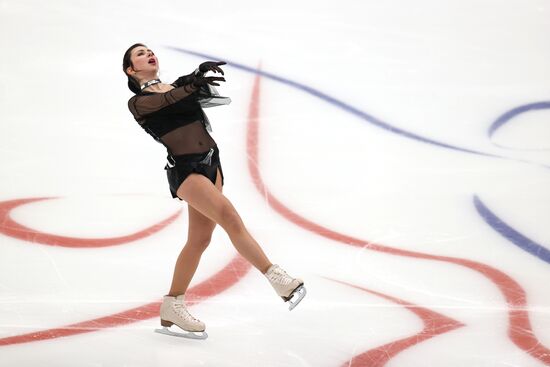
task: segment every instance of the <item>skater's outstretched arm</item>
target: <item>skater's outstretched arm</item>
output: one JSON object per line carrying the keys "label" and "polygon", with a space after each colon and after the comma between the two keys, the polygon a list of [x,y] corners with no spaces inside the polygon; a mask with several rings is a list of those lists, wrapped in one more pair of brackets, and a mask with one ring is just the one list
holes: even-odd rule
{"label": "skater's outstretched arm", "polygon": [[190,96],[202,86],[205,85],[209,85],[220,86],[215,82],[224,81],[226,80],[222,77],[206,77],[194,76],[190,84],[186,84],[163,93],[156,93],[142,94],[134,96],[128,101],[128,106],[134,117],[138,122],[142,121],[146,116]]}

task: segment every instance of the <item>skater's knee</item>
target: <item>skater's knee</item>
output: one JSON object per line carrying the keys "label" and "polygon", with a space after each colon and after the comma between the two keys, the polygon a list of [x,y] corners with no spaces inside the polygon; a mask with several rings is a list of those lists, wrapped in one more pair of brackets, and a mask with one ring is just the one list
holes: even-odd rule
{"label": "skater's knee", "polygon": [[227,204],[229,205],[225,205],[221,212],[221,219],[219,224],[224,228],[226,232],[231,233],[237,232],[241,231],[244,227],[244,225],[239,215],[235,209],[231,204]]}
{"label": "skater's knee", "polygon": [[189,238],[186,247],[189,247],[196,251],[204,252],[209,245],[211,241],[211,235],[202,235],[200,236],[196,236],[192,238]]}

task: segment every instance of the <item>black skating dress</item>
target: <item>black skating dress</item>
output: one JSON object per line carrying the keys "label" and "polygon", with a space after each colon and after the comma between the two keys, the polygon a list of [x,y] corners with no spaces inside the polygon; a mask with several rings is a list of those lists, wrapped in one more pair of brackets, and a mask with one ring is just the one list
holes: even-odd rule
{"label": "black skating dress", "polygon": [[192,173],[202,174],[215,184],[218,170],[219,169],[223,186],[223,175],[219,155],[219,150],[216,143],[209,133],[211,130],[209,121],[202,107],[211,107],[230,103],[230,98],[220,96],[212,86],[204,86],[193,92],[189,92],[184,89],[184,85],[189,85],[192,80],[192,73],[179,78],[171,84],[175,88],[167,92],[159,93],[142,91],[129,99],[128,104],[129,109],[140,126],[158,142],[166,147],[168,163],[165,167],[171,194],[173,198],[177,197],[176,192],[183,181]]}

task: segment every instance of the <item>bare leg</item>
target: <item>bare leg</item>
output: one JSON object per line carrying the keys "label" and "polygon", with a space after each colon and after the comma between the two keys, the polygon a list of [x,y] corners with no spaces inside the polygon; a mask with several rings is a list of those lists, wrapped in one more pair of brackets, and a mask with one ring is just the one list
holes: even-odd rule
{"label": "bare leg", "polygon": [[[202,254],[210,243],[211,237],[216,225],[216,223],[203,215],[188,204],[188,234],[187,241],[176,262],[172,283],[168,295],[173,296],[181,295],[185,293],[197,269]],[[222,175],[218,174],[215,186],[217,190],[222,191],[221,176]]]}
{"label": "bare leg", "polygon": [[[261,248],[248,231],[239,215],[231,203],[222,193],[219,189],[210,182],[206,177],[196,174],[191,174],[181,185],[177,192],[178,196],[203,215],[221,226],[227,233],[236,250],[255,267],[264,274],[272,264],[267,257]],[[218,177],[222,176],[218,172]]]}
{"label": "bare leg", "polygon": [[174,296],[180,295],[185,293],[196,271],[203,252],[209,245],[212,233],[216,225],[216,223],[207,218],[190,206],[188,206],[189,218],[189,225],[187,242],[180,253],[176,263],[169,295]]}

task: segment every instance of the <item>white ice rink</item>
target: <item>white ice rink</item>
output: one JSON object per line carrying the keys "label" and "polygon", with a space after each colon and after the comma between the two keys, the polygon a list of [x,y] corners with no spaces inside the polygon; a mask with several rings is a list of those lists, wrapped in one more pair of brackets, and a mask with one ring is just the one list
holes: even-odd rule
{"label": "white ice rink", "polygon": [[[302,366],[327,367],[361,366],[520,367],[550,366],[550,0],[294,1],[167,1],[0,0],[0,367]],[[305,280],[308,296],[291,313],[262,275],[239,257],[225,233],[218,227],[188,292],[190,311],[207,324],[208,339],[200,342],[153,333],[159,327],[158,304],[169,290],[174,264],[188,233],[186,204],[171,198],[165,176],[166,151],[139,127],[126,107],[130,95],[122,69],[122,53],[136,41],[146,43],[159,57],[162,81],[169,82],[194,70],[204,60],[225,60],[226,83],[217,89],[232,99],[232,104],[207,110],[220,151],[225,178],[224,190],[272,261]]]}

